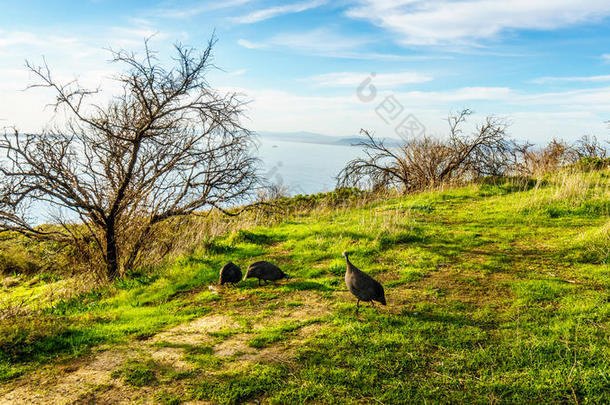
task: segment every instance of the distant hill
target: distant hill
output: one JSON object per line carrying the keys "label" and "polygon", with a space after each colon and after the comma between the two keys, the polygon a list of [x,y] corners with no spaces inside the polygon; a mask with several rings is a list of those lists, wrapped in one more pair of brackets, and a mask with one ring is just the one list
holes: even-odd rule
{"label": "distant hill", "polygon": [[[263,131],[256,133],[264,139],[274,140],[286,142],[306,143],[332,145],[338,145],[349,146],[357,144],[366,138],[359,136],[333,136],[303,131],[297,132],[282,133],[276,132],[269,132]],[[387,146],[398,146],[401,142],[397,139],[391,138],[384,138],[384,141]]]}

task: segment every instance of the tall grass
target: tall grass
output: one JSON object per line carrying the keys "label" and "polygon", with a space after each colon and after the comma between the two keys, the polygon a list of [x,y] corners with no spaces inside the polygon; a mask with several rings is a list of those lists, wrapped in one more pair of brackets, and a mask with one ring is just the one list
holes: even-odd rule
{"label": "tall grass", "polygon": [[610,264],[610,220],[603,225],[597,228],[583,232],[571,245],[566,247],[568,253],[568,257],[579,262],[598,264]]}
{"label": "tall grass", "polygon": [[523,197],[520,201],[521,208],[524,213],[540,213],[555,218],[576,214],[581,215],[593,215],[598,216],[610,214],[610,171],[606,169],[599,171],[581,171],[573,169],[563,169],[563,170],[542,176],[532,191]]}

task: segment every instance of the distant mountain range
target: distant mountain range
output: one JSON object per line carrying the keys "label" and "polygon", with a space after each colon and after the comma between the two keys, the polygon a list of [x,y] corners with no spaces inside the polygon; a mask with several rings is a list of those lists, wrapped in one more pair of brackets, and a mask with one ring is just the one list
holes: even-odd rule
{"label": "distant mountain range", "polygon": [[[264,139],[287,142],[306,143],[330,145],[335,145],[352,146],[366,139],[365,137],[359,136],[333,136],[303,131],[297,132],[282,133],[276,132],[268,132],[262,131],[256,133]],[[383,138],[384,142],[386,146],[400,146],[400,140],[392,138]]]}

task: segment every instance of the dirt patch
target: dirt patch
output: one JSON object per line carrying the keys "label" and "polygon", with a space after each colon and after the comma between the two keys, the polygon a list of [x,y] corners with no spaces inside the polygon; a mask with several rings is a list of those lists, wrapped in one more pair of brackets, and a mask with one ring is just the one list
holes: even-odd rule
{"label": "dirt patch", "polygon": [[77,360],[68,365],[50,372],[46,370],[32,373],[16,381],[14,389],[0,396],[0,404],[62,404],[74,403],[82,397],[95,390],[97,386],[107,383],[110,379],[110,374],[124,362],[127,357],[133,356],[136,352],[129,350],[118,350],[114,349],[102,352],[95,355]]}
{"label": "dirt patch", "polygon": [[152,344],[162,342],[178,344],[201,345],[201,344],[210,342],[214,339],[208,333],[218,332],[228,328],[238,328],[240,325],[228,316],[218,314],[201,317],[193,321],[170,329],[160,333],[147,341]]}
{"label": "dirt patch", "polygon": [[[307,325],[291,334],[287,338],[262,348],[252,348],[247,344],[259,330],[294,321],[299,322],[325,317],[331,313],[331,301],[314,291],[300,291],[290,294],[290,300],[302,302],[301,306],[285,306],[281,303],[262,317],[260,307],[243,308],[239,315],[253,319],[248,329],[230,316],[216,313],[199,318],[191,322],[174,327],[153,336],[145,341],[134,341],[125,346],[99,351],[95,354],[71,361],[62,365],[55,364],[30,373],[11,382],[0,395],[0,404],[81,404],[98,403],[102,404],[145,403],[154,402],[155,392],[168,387],[162,384],[158,386],[134,388],[123,384],[121,380],[111,378],[112,372],[120,368],[129,358],[149,358],[166,368],[181,372],[192,371],[196,365],[185,360],[185,350],[177,345],[192,346],[211,345],[215,356],[227,358],[226,367],[234,367],[253,362],[291,363],[295,355],[295,347],[310,333],[314,333],[317,324]],[[214,337],[211,333],[227,331],[237,332],[225,338],[220,334]],[[159,343],[170,343],[171,347],[164,347]]]}
{"label": "dirt patch", "polygon": [[251,352],[256,352],[256,350],[248,346],[247,343],[251,338],[251,335],[245,334],[240,334],[229,337],[222,342],[214,346],[214,355],[221,357],[238,356],[244,353]]}
{"label": "dirt patch", "polygon": [[234,368],[236,363],[240,364],[258,362],[285,363],[290,363],[295,356],[294,347],[293,343],[294,339],[288,339],[263,348],[253,348],[248,345],[249,340],[254,336],[249,334],[240,334],[231,337],[220,343],[214,347],[214,355],[220,357],[230,357],[235,361],[227,363],[228,367]]}
{"label": "dirt patch", "polygon": [[192,364],[184,360],[184,350],[179,348],[161,347],[148,350],[147,352],[155,362],[169,368],[172,368],[178,372],[184,372],[193,370]]}

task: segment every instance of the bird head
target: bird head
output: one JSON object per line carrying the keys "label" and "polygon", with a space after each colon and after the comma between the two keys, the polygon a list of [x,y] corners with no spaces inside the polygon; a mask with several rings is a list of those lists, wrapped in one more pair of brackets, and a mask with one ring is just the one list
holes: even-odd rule
{"label": "bird head", "polygon": [[346,258],[347,260],[349,253],[347,251],[343,251],[342,254],[342,256]]}

